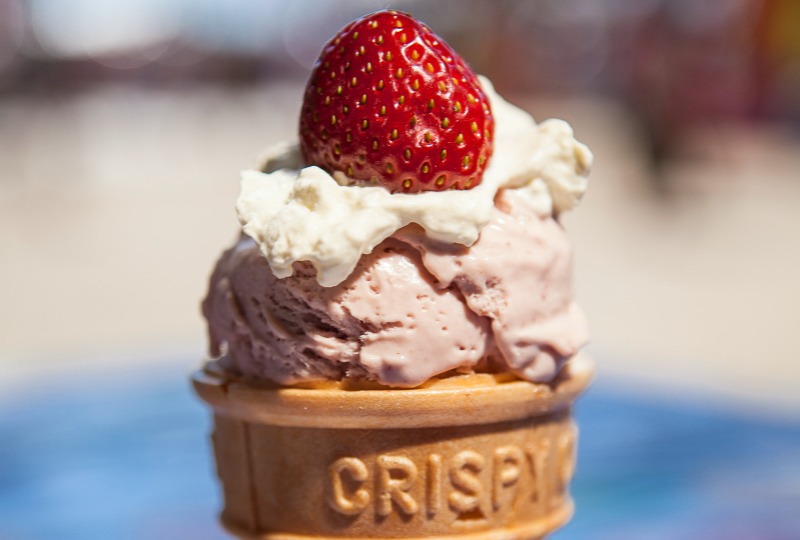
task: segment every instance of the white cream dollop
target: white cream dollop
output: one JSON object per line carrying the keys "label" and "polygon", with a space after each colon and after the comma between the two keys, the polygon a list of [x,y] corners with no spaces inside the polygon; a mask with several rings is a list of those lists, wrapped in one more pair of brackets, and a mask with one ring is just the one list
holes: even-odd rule
{"label": "white cream dollop", "polygon": [[495,122],[494,152],[488,164],[481,184],[469,190],[453,190],[412,194],[391,193],[384,188],[341,185],[334,177],[316,166],[302,168],[298,144],[284,143],[266,151],[261,170],[243,170],[237,212],[244,232],[256,241],[277,278],[292,276],[294,261],[310,261],[317,271],[317,281],[324,286],[338,285],[349,276],[361,256],[409,223],[419,224],[431,239],[471,246],[490,219],[495,197],[500,188],[520,189],[540,215],[552,215],[576,207],[587,186],[587,178],[592,162],[591,150],[574,138],[571,127],[562,120],[548,120],[539,124],[526,112],[510,104],[497,95],[488,79],[481,77],[481,83],[490,101]]}

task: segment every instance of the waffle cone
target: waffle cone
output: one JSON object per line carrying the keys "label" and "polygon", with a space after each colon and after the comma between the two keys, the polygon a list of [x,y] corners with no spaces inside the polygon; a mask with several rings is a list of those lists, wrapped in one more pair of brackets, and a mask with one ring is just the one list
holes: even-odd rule
{"label": "waffle cone", "polygon": [[415,389],[353,389],[334,384],[310,388],[273,387],[232,379],[211,368],[199,372],[192,378],[196,391],[214,410],[213,446],[224,498],[221,522],[231,533],[245,539],[298,540],[329,538],[392,539],[540,539],[569,521],[573,507],[568,488],[574,469],[577,431],[570,414],[571,405],[592,379],[592,365],[586,358],[574,358],[555,382],[544,386],[504,376],[477,374],[445,378]]}

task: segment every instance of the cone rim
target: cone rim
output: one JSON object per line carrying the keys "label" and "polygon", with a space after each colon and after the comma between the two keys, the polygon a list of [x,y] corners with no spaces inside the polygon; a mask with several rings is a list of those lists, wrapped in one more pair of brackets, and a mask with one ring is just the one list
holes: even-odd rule
{"label": "cone rim", "polygon": [[345,390],[338,388],[305,388],[268,386],[229,376],[212,366],[197,371],[192,378],[193,385],[200,398],[211,406],[216,414],[238,418],[249,422],[298,427],[357,429],[391,429],[484,424],[541,416],[570,406],[589,384],[594,376],[594,364],[586,355],[578,355],[567,363],[559,376],[551,383],[545,384],[500,377],[465,378],[462,384],[452,383],[409,389],[379,389]]}

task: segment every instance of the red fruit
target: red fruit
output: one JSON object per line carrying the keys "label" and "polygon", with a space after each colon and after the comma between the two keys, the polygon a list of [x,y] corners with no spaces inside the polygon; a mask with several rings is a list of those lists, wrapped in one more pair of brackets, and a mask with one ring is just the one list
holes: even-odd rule
{"label": "red fruit", "polygon": [[381,11],[352,22],[326,45],[313,69],[305,94],[300,119],[301,150],[307,163],[332,171],[341,171],[355,183],[363,185],[382,185],[394,193],[452,189],[468,189],[479,184],[491,154],[494,123],[489,104],[476,76],[458,55],[427,27],[406,14],[392,11]]}

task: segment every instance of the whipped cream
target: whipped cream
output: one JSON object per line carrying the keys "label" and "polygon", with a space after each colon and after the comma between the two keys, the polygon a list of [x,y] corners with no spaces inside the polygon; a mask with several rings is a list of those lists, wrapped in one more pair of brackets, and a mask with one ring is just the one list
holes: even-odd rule
{"label": "whipped cream", "polygon": [[590,150],[574,138],[571,127],[562,120],[548,120],[539,124],[526,112],[510,104],[497,95],[488,79],[479,77],[491,105],[495,123],[494,151],[479,185],[469,190],[453,190],[412,194],[392,193],[382,187],[351,186],[342,173],[330,174],[315,166],[303,167],[298,144],[282,144],[267,150],[261,170],[243,170],[237,212],[244,232],[256,242],[275,276],[281,278],[292,275],[295,261],[308,261],[315,267],[319,284],[328,287],[339,284],[349,276],[363,254],[369,253],[382,241],[412,222],[420,225],[430,239],[452,244],[472,245],[490,220],[496,194],[502,188],[519,190],[540,216],[556,215],[577,205],[587,187],[587,178],[593,158]]}

